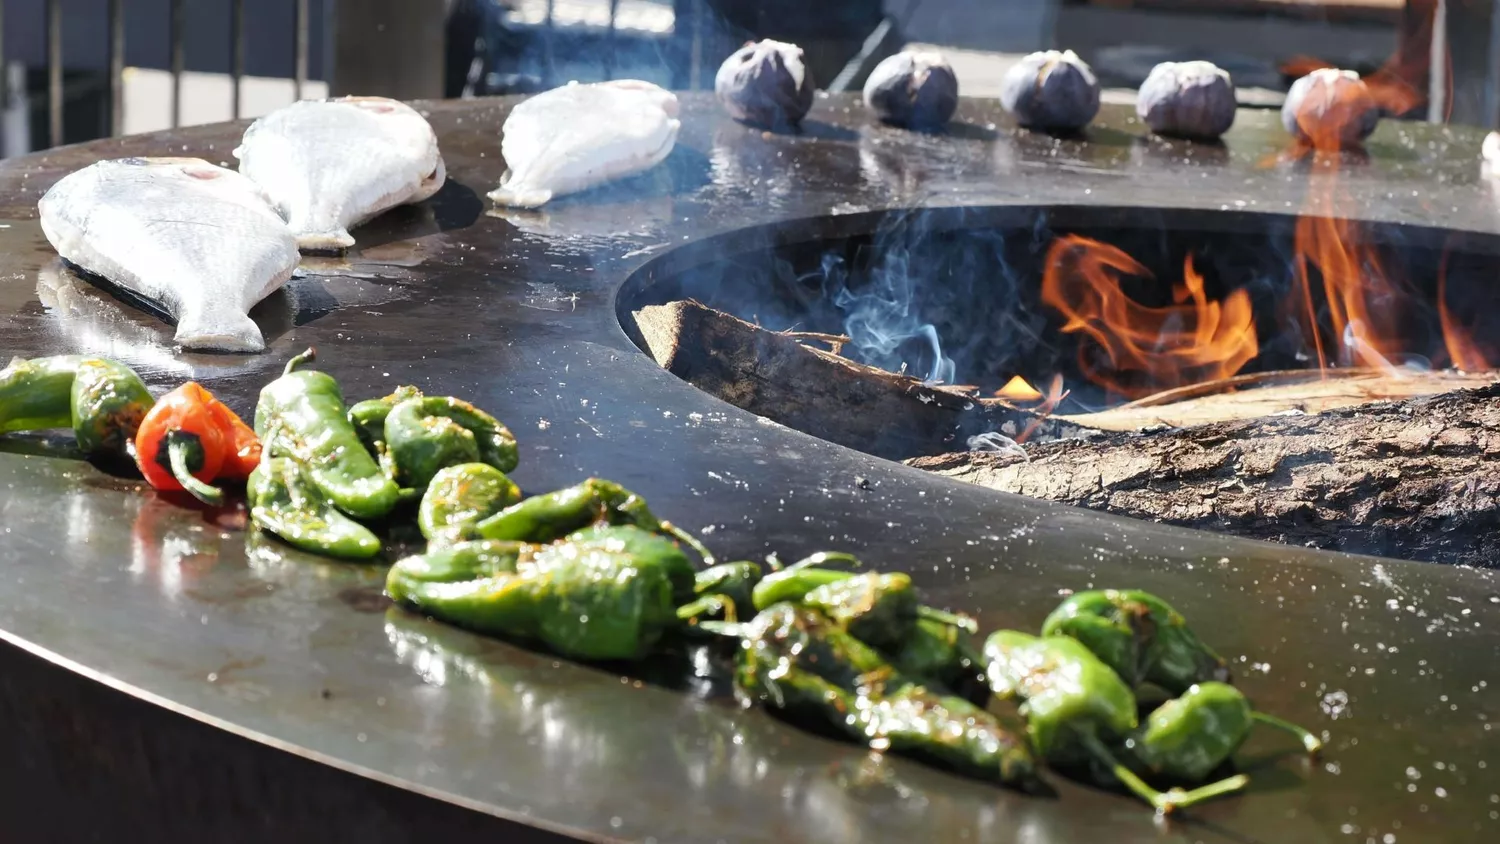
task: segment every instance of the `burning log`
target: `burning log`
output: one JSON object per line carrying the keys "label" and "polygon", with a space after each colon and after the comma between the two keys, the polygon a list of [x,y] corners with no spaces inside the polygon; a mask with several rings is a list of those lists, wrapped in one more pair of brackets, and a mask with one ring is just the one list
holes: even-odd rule
{"label": "burning log", "polygon": [[993,401],[976,401],[971,388],[929,385],[918,379],[873,368],[805,344],[803,340],[830,340],[828,336],[771,331],[690,300],[644,307],[634,313],[640,342],[661,366],[689,383],[736,406],[808,434],[892,460],[963,449],[968,436],[997,431],[1013,437],[1027,430],[1040,437],[1078,437],[1090,432],[1084,427]]}
{"label": "burning log", "polygon": [[1344,551],[1477,566],[1495,566],[1500,558],[1500,477],[1500,383],[1478,389],[1330,411],[1322,414],[1261,418],[1142,433],[1114,433],[1084,441],[1062,441],[1027,446],[1028,457],[979,453],[959,453],[908,460],[909,465],[986,487],[1138,518],[1253,538]]}

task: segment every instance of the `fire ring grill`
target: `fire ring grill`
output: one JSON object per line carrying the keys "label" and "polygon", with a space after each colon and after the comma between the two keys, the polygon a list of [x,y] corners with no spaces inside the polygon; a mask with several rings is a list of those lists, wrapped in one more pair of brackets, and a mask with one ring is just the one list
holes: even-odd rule
{"label": "fire ring grill", "polygon": [[[1201,210],[1296,211],[1301,180],[1255,164],[1284,141],[1272,117],[1247,112],[1215,156],[1139,138],[1140,127],[1111,106],[1085,142],[1013,133],[992,105],[966,101],[948,138],[868,126],[853,97],[821,99],[803,137],[766,136],[723,120],[709,97],[686,96],[681,147],[661,172],[538,213],[485,216],[478,198],[501,174],[497,135],[508,101],[430,104],[454,182],[433,206],[385,221],[346,262],[315,266],[264,321],[271,350],[254,359],[162,354],[160,327],[53,280],[49,311],[37,298],[52,257],[33,218],[35,198],[60,175],[99,158],[164,152],[225,160],[240,127],[208,127],[73,147],[0,165],[6,277],[0,284],[0,350],[26,356],[90,349],[134,363],[156,384],[193,376],[242,412],[289,355],[311,343],[350,396],[382,394],[400,382],[467,396],[499,413],[524,442],[518,482],[536,492],[598,473],[630,486],[731,557],[791,556],[837,544],[912,573],[936,602],[977,613],[984,628],[1038,624],[1061,590],[1113,585],[1146,587],[1176,603],[1238,665],[1245,689],[1267,709],[1331,733],[1326,764],[1265,770],[1248,796],[1203,807],[1168,838],[1231,842],[1395,835],[1400,842],[1495,836],[1487,728],[1500,714],[1489,689],[1500,593],[1493,572],[1308,552],[1111,518],[944,481],[760,421],[675,380],[632,345],[618,319],[630,291],[719,255],[765,247],[768,232],[857,233],[871,212],[919,206],[1069,205]],[[758,713],[447,630],[383,606],[378,570],[250,553],[233,516],[214,523],[77,463],[0,454],[4,659],[8,807],[66,841],[122,824],[165,840],[307,839],[352,833],[373,841],[470,832],[660,841],[1162,840],[1149,815],[1119,798],[1059,781],[1059,799],[1027,798],[808,736]],[[1498,234],[1500,215],[1478,177],[1476,133],[1388,123],[1371,142],[1372,163],[1347,178],[1365,216],[1380,223]]]}

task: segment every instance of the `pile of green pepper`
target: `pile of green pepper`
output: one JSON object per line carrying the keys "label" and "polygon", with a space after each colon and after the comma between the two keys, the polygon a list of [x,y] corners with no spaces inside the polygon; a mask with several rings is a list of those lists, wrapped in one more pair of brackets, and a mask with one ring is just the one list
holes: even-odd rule
{"label": "pile of green pepper", "polygon": [[[643,498],[611,481],[591,477],[569,488],[527,498],[507,474],[518,465],[517,441],[497,419],[458,398],[427,396],[411,385],[349,407],[333,377],[304,367],[315,355],[309,348],[260,392],[254,427],[261,453],[245,489],[255,527],[301,549],[348,560],[372,560],[386,551],[377,530],[414,511],[427,550],[394,562],[386,575],[386,593],[397,603],[458,627],[544,648],[583,661],[640,661],[687,642],[727,650],[741,701],[860,743],[1024,790],[1038,789],[1043,765],[1110,787],[1122,787],[1164,814],[1244,788],[1248,779],[1225,769],[1256,723],[1292,733],[1313,754],[1321,740],[1297,726],[1256,710],[1230,682],[1227,665],[1167,602],[1141,591],[1103,590],[1072,594],[1047,617],[1038,635],[1002,629],[976,645],[973,619],[926,605],[907,573],[864,571],[848,553],[822,552],[789,566],[741,561],[720,564],[699,539],[654,514]],[[82,449],[92,455],[125,455],[153,399],[134,372],[108,360],[64,357],[14,361],[0,373],[0,433],[72,426]],[[1018,718],[997,714],[995,702],[1015,701]]]}

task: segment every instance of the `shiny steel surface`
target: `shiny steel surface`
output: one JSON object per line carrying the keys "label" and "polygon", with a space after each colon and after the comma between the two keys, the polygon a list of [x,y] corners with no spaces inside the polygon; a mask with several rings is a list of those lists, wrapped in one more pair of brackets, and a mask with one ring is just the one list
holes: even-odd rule
{"label": "shiny steel surface", "polygon": [[[522,440],[518,483],[535,493],[601,474],[644,494],[658,512],[706,536],[727,559],[848,547],[878,566],[910,570],[937,603],[976,613],[984,628],[1038,624],[1066,588],[1143,587],[1173,601],[1237,668],[1241,685],[1262,708],[1329,733],[1325,759],[1305,764],[1277,736],[1256,737],[1240,757],[1255,777],[1251,791],[1159,827],[1137,802],[1056,779],[1058,798],[1029,798],[811,736],[760,714],[446,629],[384,606],[380,569],[337,564],[246,540],[242,512],[207,512],[161,498],[78,461],[0,453],[0,633],[8,642],[182,714],[365,775],[503,817],[594,840],[715,841],[1336,842],[1488,841],[1500,836],[1500,756],[1496,752],[1500,587],[1494,572],[1317,553],[1150,525],[993,493],[864,456],[756,419],[667,375],[628,341],[616,315],[616,292],[708,255],[870,222],[862,212],[911,206],[1124,205],[1145,226],[1152,208],[1296,212],[1307,181],[1303,169],[1271,159],[1285,141],[1274,113],[1244,112],[1221,148],[1151,142],[1124,108],[1108,107],[1084,141],[1015,132],[991,104],[965,101],[949,136],[919,135],[869,124],[853,96],[819,99],[802,137],[771,136],[727,122],[707,96],[687,95],[680,146],[663,169],[619,187],[526,213],[488,214],[481,197],[502,174],[498,130],[511,100],[428,104],[450,171],[450,185],[427,206],[398,212],[357,233],[362,246],[345,261],[308,261],[310,275],[259,312],[270,350],[261,356],[174,355],[168,327],[60,273],[35,221],[35,199],[61,175],[104,156],[188,154],[227,163],[243,123],[97,142],[0,164],[0,352],[27,356],[88,350],[131,362],[155,388],[195,378],[248,416],[261,385],[308,344],[352,399],[383,394],[402,382],[469,398],[503,418]],[[1500,235],[1494,196],[1478,178],[1479,133],[1387,122],[1343,178],[1359,217]]]}

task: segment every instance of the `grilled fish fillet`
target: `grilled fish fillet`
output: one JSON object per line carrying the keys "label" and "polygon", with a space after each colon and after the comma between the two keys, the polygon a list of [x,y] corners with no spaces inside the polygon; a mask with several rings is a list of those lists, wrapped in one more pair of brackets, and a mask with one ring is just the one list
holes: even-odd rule
{"label": "grilled fish fillet", "polygon": [[680,126],[678,100],[671,92],[650,83],[634,79],[591,84],[574,83],[531,97],[513,108],[503,127],[502,151],[508,168],[497,189],[488,195],[498,205],[537,208],[554,198],[581,191],[650,169],[672,152]]}
{"label": "grilled fish fillet", "polygon": [[294,237],[259,188],[244,176],[196,158],[133,158],[98,162],[60,179],[39,201],[40,222],[46,238],[64,259],[160,307],[176,321],[175,342],[186,349],[255,352],[264,350],[263,334],[247,314],[252,306],[287,282],[301,258]]}
{"label": "grilled fish fillet", "polygon": [[303,100],[268,114],[251,124],[233,154],[240,162],[239,171],[259,184],[288,222],[301,248],[310,251],[343,250],[356,243],[349,230],[394,207],[428,199],[441,188],[447,176],[435,133],[425,119],[406,104],[382,97],[350,97],[321,101]]}

